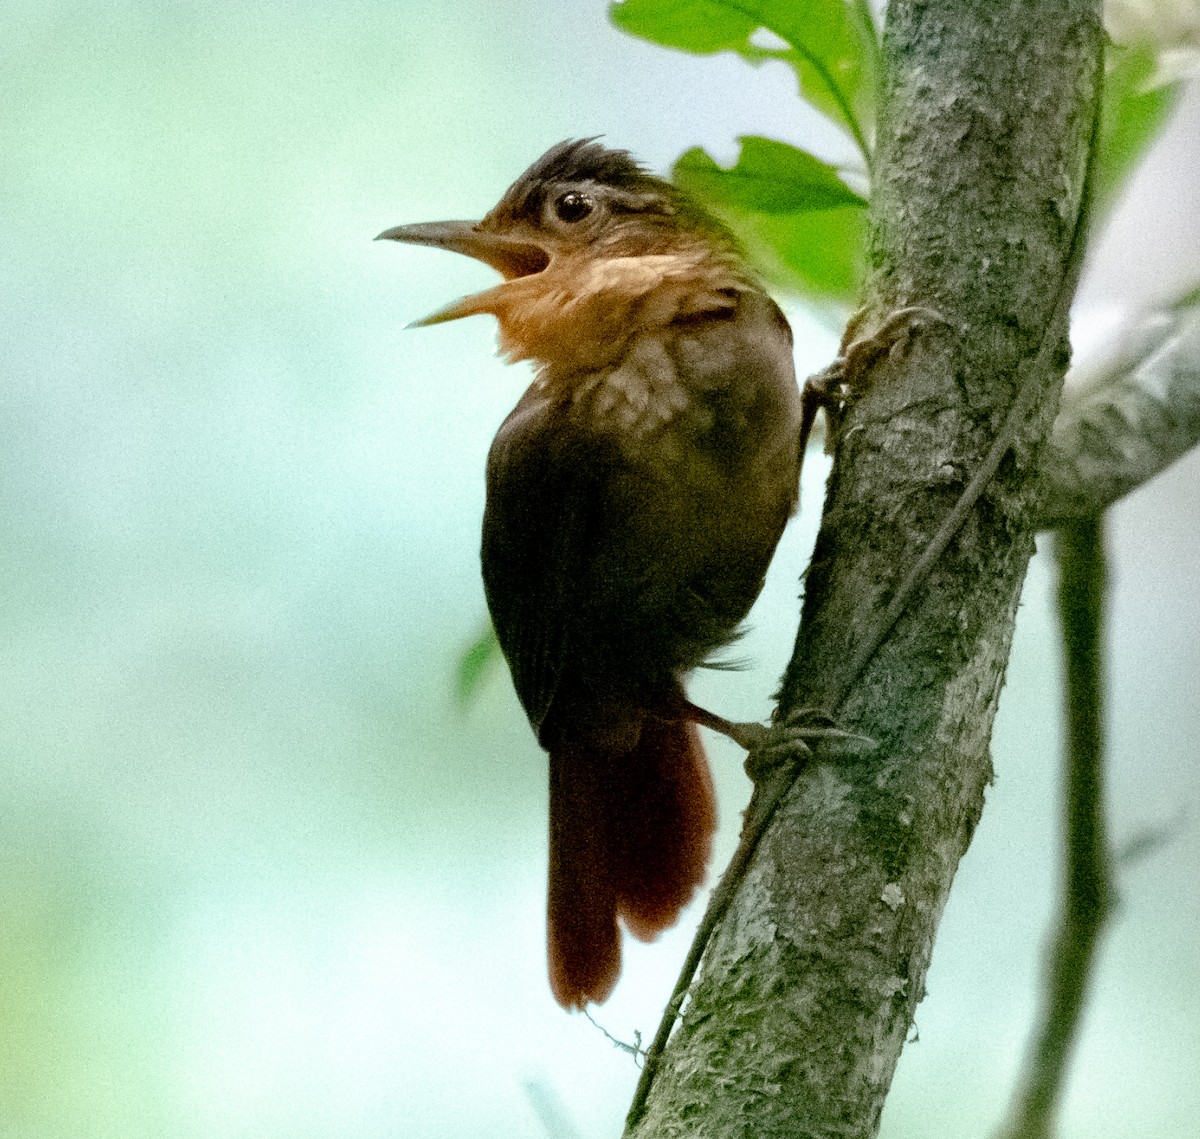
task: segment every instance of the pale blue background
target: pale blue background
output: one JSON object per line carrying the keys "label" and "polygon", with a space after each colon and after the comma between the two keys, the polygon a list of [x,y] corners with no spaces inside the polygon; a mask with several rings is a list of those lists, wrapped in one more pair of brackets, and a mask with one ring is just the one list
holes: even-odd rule
{"label": "pale blue background", "polygon": [[[465,714],[454,706],[451,671],[483,614],[476,553],[485,447],[526,376],[495,361],[488,320],[406,333],[402,324],[492,279],[486,268],[434,252],[370,243],[393,223],[479,214],[550,143],[598,133],[660,169],[696,142],[729,159],[738,132],[807,140],[841,156],[799,111],[788,71],[667,53],[611,30],[601,3],[104,3],[9,0],[0,13],[0,447],[0,1121],[1,1139],[542,1136],[538,1113],[565,1116],[582,1137],[615,1135],[637,1073],[584,1018],[564,1016],[548,997],[543,964],[544,764],[500,671]],[[1200,1112],[1200,842],[1196,831],[1200,540],[1194,523],[1200,463],[1192,459],[1120,507],[1114,520],[1112,793],[1116,836],[1183,816],[1183,831],[1166,850],[1121,876],[1122,910],[1108,945],[1067,1109],[1065,1136],[1193,1137]],[[926,999],[884,1120],[884,1136],[979,1137],[999,1118],[1028,1030],[1055,881],[1057,681],[1047,562],[1032,569],[996,737],[997,782],[948,909]],[[1090,328],[1132,297],[1163,294],[1199,270],[1197,102],[1191,101],[1102,255],[1081,310]],[[795,595],[826,468],[806,471],[804,515],[789,533],[746,645],[756,671],[702,677],[700,698],[730,715],[762,716],[794,631]],[[686,928],[629,953],[623,982],[598,1019],[620,1037],[651,1033],[689,936]],[[727,855],[747,793],[737,753],[714,742]],[[802,371],[828,359],[836,335],[793,304]]]}

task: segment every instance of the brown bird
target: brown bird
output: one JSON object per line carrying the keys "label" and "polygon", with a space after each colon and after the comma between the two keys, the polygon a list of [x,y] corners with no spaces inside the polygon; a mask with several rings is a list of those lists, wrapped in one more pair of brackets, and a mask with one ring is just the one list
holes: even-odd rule
{"label": "brown bird", "polygon": [[732,236],[673,185],[647,172],[626,153],[587,140],[561,142],[534,163],[482,220],[409,225],[386,230],[380,238],[449,249],[482,260],[502,273],[505,282],[436,312],[423,325],[486,312],[498,317],[500,352],[511,361],[532,360],[536,377],[497,433],[488,460],[481,563],[489,610],[521,702],[550,762],[548,957],[553,996],[568,1009],[607,999],[620,973],[620,923],[644,941],[672,924],[705,876],[716,816],[711,777],[695,724],[702,723],[747,742],[744,731],[687,701],[683,678],[733,639],[757,595],[786,521],[796,507],[801,453],[801,405],[786,318],[756,280]]}

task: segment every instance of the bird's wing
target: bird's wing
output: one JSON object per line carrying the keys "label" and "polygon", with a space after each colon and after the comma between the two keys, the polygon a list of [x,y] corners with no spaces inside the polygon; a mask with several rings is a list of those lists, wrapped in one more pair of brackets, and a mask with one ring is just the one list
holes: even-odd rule
{"label": "bird's wing", "polygon": [[606,464],[594,441],[563,429],[560,413],[532,387],[501,427],[489,453],[482,549],[482,570],[487,599],[497,636],[510,666],[515,689],[535,731],[539,731],[562,677],[564,661],[572,650],[572,597],[587,575],[587,554]]}

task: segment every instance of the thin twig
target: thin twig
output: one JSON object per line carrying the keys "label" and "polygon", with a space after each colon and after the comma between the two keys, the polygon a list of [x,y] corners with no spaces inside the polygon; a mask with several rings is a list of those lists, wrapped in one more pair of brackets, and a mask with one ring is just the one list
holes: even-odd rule
{"label": "thin twig", "polygon": [[1009,1122],[1001,1133],[1002,1139],[1048,1139],[1052,1136],[1102,934],[1114,907],[1110,849],[1104,821],[1104,786],[1103,669],[1106,574],[1102,516],[1065,522],[1056,535],[1055,547],[1060,569],[1059,602],[1065,653],[1066,754],[1065,807],[1066,882],[1059,926],[1049,957],[1041,1024],[1029,1054]]}

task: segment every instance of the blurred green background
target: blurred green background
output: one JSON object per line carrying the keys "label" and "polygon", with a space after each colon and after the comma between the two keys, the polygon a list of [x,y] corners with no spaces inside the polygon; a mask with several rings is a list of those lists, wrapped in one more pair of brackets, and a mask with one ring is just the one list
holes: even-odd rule
{"label": "blurred green background", "polygon": [[[535,156],[562,137],[600,134],[661,170],[694,143],[731,159],[738,132],[831,146],[783,67],[674,55],[613,31],[598,0],[551,3],[348,4],[9,0],[0,11],[0,629],[0,1138],[9,1139],[524,1136],[617,1134],[637,1071],[587,1020],[559,1012],[543,980],[544,765],[500,668],[465,712],[454,701],[453,668],[484,613],[476,556],[485,448],[528,376],[495,360],[489,321],[404,332],[403,324],[490,280],[487,268],[431,251],[372,245],[373,234],[398,222],[480,215]],[[1184,818],[1168,847],[1121,875],[1122,909],[1106,948],[1066,1111],[1065,1136],[1194,1137],[1200,1110],[1200,837],[1197,832],[1200,645],[1199,463],[1194,455],[1114,512],[1111,812],[1117,837]],[[999,1118],[1028,1033],[1056,881],[1058,689],[1049,564],[1039,557],[1031,571],[995,742],[997,784],[949,905],[925,1000],[884,1120],[884,1136],[984,1136]],[[1099,330],[1121,306],[1164,295],[1200,272],[1199,107],[1193,90],[1100,249],[1080,305],[1081,328]],[[761,717],[795,632],[795,595],[827,468],[815,459],[806,471],[803,518],[791,528],[744,647],[755,669],[699,678],[700,698],[728,715]],[[630,952],[622,985],[596,1017],[619,1038],[652,1032],[689,937],[684,927]],[[723,814],[719,860],[730,851],[747,791],[736,752],[712,742]],[[802,372],[831,356],[836,331],[792,306]]]}

